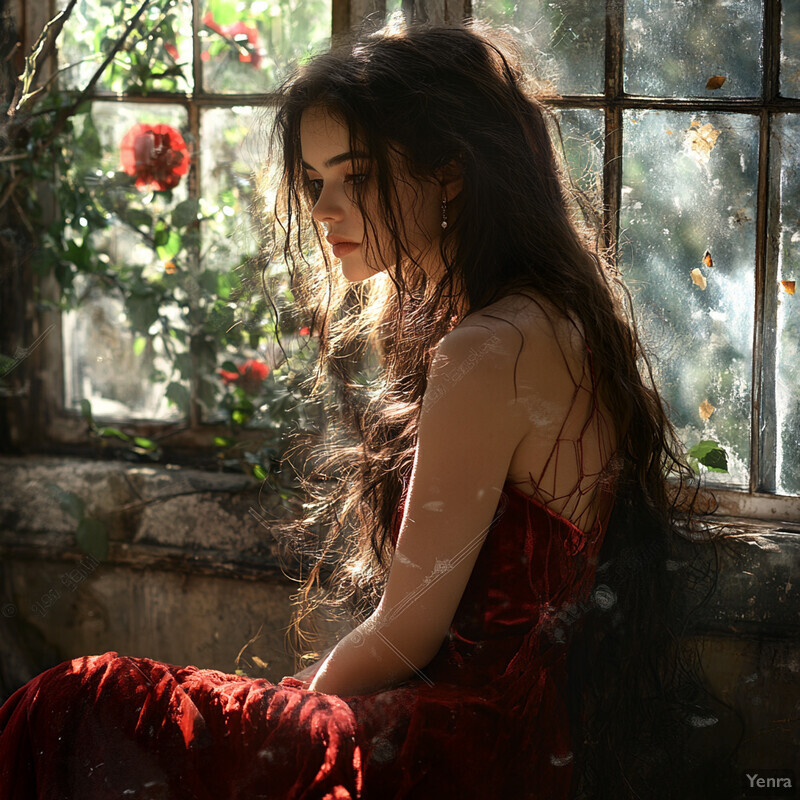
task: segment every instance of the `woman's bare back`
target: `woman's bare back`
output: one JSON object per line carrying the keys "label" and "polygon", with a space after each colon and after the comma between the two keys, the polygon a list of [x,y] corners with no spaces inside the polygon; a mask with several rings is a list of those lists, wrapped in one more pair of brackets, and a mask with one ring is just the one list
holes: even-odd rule
{"label": "woman's bare back", "polygon": [[591,358],[580,325],[563,316],[549,302],[530,291],[508,295],[485,308],[468,315],[459,323],[459,327],[478,326],[492,331],[501,326],[513,325],[521,334],[515,377],[517,401],[525,407],[529,421],[528,431],[515,450],[509,468],[507,481],[586,532],[590,530],[597,517],[606,511],[607,498],[595,490],[612,468],[611,458],[616,448],[616,437],[611,414],[600,404],[592,371]]}

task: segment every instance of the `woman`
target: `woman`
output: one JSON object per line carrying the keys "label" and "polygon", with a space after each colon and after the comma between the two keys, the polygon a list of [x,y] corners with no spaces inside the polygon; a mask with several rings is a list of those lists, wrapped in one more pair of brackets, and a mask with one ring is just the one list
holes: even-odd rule
{"label": "woman", "polygon": [[[643,697],[657,696],[667,673],[643,670],[648,656],[676,657],[663,609],[669,598],[664,561],[672,552],[675,520],[691,521],[692,497],[680,489],[688,475],[657,394],[641,377],[642,349],[623,311],[621,283],[578,223],[579,200],[559,168],[544,107],[527,92],[512,41],[476,23],[382,32],[307,63],[280,93],[275,130],[284,157],[276,211],[298,306],[311,312],[320,347],[319,374],[334,380],[340,439],[326,444],[321,472],[338,478],[295,529],[302,548],[317,528],[327,533],[297,600],[296,634],[310,613],[324,607],[350,630],[316,665],[278,683],[108,653],[62,663],[24,685],[0,710],[0,795],[25,797],[566,798],[571,790],[595,797],[672,796],[654,781],[660,762],[632,770],[631,737],[618,735]],[[380,391],[368,396],[354,377],[367,346],[375,347],[381,370]],[[589,595],[604,548],[602,602]],[[645,556],[631,569],[626,552]]]}

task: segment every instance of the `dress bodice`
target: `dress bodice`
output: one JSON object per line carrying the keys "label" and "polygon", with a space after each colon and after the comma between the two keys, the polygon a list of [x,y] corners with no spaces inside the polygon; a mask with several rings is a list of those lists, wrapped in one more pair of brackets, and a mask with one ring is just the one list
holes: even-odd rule
{"label": "dress bodice", "polygon": [[[608,515],[597,520],[589,532],[585,532],[506,480],[493,519],[450,627],[449,635],[425,672],[433,679],[485,685],[503,674],[524,641],[537,653],[552,645],[568,642],[570,626],[577,620],[573,609],[586,599],[594,580],[598,554],[603,541]],[[392,540],[396,544],[406,492],[394,521]]]}

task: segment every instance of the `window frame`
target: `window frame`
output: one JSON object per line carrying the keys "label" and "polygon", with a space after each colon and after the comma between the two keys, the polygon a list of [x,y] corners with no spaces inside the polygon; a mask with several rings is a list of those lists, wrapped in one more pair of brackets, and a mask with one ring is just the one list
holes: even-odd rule
{"label": "window frame", "polygon": [[[625,0],[605,0],[605,74],[603,95],[567,94],[547,101],[553,108],[601,110],[604,114],[603,195],[607,244],[616,251],[622,193],[623,113],[630,109],[719,112],[755,115],[759,121],[759,141],[756,220],[755,285],[750,436],[750,485],[745,489],[732,489],[708,482],[719,502],[719,514],[723,517],[782,523],[800,531],[800,497],[775,494],[775,388],[777,298],[768,290],[778,278],[778,227],[779,173],[769,148],[775,114],[800,111],[800,98],[780,97],[781,0],[764,0],[762,26],[762,76],[760,97],[728,98],[679,98],[629,95],[624,90]],[[40,309],[32,326],[25,326],[29,341],[44,333],[28,371],[36,375],[28,415],[45,423],[40,428],[10,408],[13,444],[28,451],[86,454],[94,450],[86,440],[85,424],[78,412],[63,408],[63,360],[60,313]],[[195,456],[201,449],[211,453],[213,439],[226,433],[226,425],[202,423],[198,401],[192,400],[189,419],[176,422],[108,419],[109,424],[123,425],[135,435],[158,439],[164,446],[165,456],[173,460]],[[187,109],[189,133],[200,142],[200,109],[270,103],[271,94],[225,94],[196,91],[189,93],[148,92],[147,96],[96,91],[93,100],[179,104]],[[384,20],[386,0],[332,0],[332,40],[334,44],[353,27],[361,26],[364,19]],[[472,0],[401,0],[405,15],[434,21],[461,19],[472,14]],[[22,0],[17,0],[16,11],[26,53],[55,9],[55,0],[32,9]],[[201,86],[200,42],[197,34],[201,26],[199,1],[192,2],[194,86]],[[190,196],[197,196],[201,154],[198,146],[187,177]],[[58,289],[54,278],[41,281],[41,296],[54,300]],[[242,439],[257,439],[259,432],[243,430]],[[772,427],[761,425],[772,416]]]}

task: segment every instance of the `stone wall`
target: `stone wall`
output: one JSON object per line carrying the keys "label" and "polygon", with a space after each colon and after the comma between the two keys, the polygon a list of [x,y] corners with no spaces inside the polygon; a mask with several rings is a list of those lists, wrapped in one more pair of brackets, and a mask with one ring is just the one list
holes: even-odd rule
{"label": "stone wall", "polygon": [[[247,646],[237,666],[250,674],[276,681],[294,671],[294,660],[285,638],[291,607],[289,596],[298,586],[282,572],[278,545],[265,521],[279,514],[277,498],[266,496],[257,482],[247,476],[108,461],[33,457],[0,459],[0,555],[3,569],[0,602],[0,677],[3,696],[45,668],[66,659],[114,650],[127,655],[145,656],[176,664],[189,664],[234,672],[238,653]],[[103,521],[109,531],[109,556],[101,562],[78,549],[76,542],[77,521],[60,508],[53,485],[84,499],[86,516]]]}

